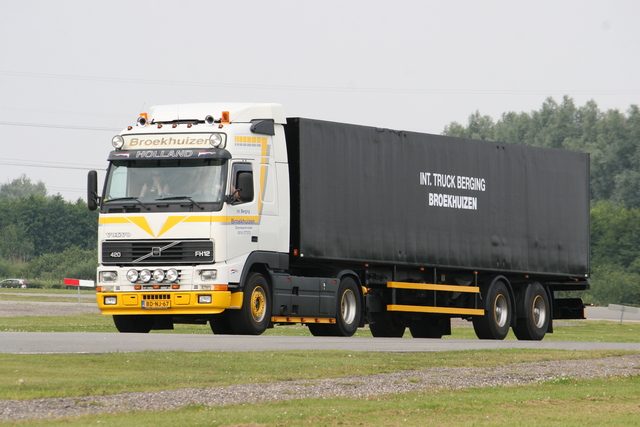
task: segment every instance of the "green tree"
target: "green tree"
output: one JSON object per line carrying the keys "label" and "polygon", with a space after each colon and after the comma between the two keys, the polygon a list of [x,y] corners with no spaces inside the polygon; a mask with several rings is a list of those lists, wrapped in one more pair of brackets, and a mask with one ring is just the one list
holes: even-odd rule
{"label": "green tree", "polygon": [[62,252],[45,254],[30,262],[26,270],[29,277],[45,280],[56,280],[61,281],[65,278],[71,278],[89,280],[95,280],[96,271],[98,264],[96,250],[84,250],[76,246],[69,248]]}
{"label": "green tree", "polygon": [[0,257],[12,261],[26,262],[33,256],[33,245],[30,240],[26,237],[26,233],[20,223],[15,224],[10,224],[2,228],[0,235]]}
{"label": "green tree", "polygon": [[45,184],[41,181],[39,181],[34,185],[29,178],[23,173],[20,177],[8,183],[0,185],[0,199],[14,200],[27,197],[31,195],[39,195],[43,197],[47,195],[47,190]]}
{"label": "green tree", "polygon": [[637,244],[640,240],[640,208],[627,209],[623,204],[617,204],[607,201],[600,201],[594,205],[591,211],[591,252],[592,263],[598,265],[615,264],[640,274],[640,269],[635,270],[640,264],[640,248]]}
{"label": "green tree", "polygon": [[592,277],[592,286],[584,295],[584,301],[598,305],[619,304],[640,304],[640,274],[631,272],[618,265],[608,264],[604,264],[594,267]]}

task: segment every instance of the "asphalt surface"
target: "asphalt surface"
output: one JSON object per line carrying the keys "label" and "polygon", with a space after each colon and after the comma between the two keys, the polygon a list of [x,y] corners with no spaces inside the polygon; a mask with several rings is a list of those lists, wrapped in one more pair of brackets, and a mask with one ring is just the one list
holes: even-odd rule
{"label": "asphalt surface", "polygon": [[565,342],[543,341],[510,341],[443,339],[418,339],[342,337],[244,336],[230,336],[206,334],[199,335],[189,334],[129,334],[107,333],[38,333],[0,332],[0,352],[25,354],[32,353],[99,353],[157,351],[236,351],[319,350],[369,351],[394,352],[419,352],[490,349],[523,348],[576,350],[614,349],[640,351],[640,343]]}
{"label": "asphalt surface", "polygon": [[[464,350],[521,348],[580,350],[605,349],[615,349],[640,351],[640,343],[566,342],[544,341],[509,341],[445,339],[416,339],[343,337],[233,336],[206,334],[172,334],[170,340],[166,334],[78,333],[0,332],[0,353],[26,354],[33,353],[100,353],[154,351],[264,351],[287,350],[332,350],[398,352],[420,352]],[[587,319],[617,321],[634,322],[640,321],[640,313],[615,310],[604,307],[587,307]],[[48,303],[66,305],[71,303]]]}

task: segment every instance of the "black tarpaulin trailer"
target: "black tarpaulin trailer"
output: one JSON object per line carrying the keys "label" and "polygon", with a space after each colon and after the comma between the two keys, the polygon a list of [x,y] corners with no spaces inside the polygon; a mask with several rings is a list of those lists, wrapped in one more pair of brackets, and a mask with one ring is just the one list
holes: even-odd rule
{"label": "black tarpaulin trailer", "polygon": [[299,118],[288,119],[286,133],[290,166],[292,248],[298,249],[304,260],[320,260],[521,273],[561,277],[570,276],[587,277],[589,272],[589,158],[587,154],[519,145],[480,141]]}

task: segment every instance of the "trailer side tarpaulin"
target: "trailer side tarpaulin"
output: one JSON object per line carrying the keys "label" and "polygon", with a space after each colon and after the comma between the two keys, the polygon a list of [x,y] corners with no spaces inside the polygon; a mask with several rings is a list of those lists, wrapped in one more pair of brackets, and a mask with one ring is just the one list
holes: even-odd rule
{"label": "trailer side tarpaulin", "polygon": [[589,160],[588,154],[484,141],[479,141],[305,119],[288,119],[287,134],[291,172],[292,220],[292,244],[308,259],[327,259],[549,274],[558,275],[586,275],[589,268]]}

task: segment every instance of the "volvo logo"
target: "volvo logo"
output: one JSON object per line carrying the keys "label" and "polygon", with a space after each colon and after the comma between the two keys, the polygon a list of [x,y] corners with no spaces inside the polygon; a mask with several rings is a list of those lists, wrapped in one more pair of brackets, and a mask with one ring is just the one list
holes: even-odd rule
{"label": "volvo logo", "polygon": [[163,251],[177,245],[181,243],[181,241],[178,241],[170,243],[163,247],[152,247],[150,252],[149,253],[134,260],[133,261],[134,263],[138,263],[150,257],[161,257]]}

